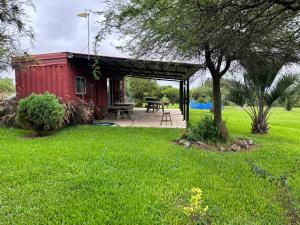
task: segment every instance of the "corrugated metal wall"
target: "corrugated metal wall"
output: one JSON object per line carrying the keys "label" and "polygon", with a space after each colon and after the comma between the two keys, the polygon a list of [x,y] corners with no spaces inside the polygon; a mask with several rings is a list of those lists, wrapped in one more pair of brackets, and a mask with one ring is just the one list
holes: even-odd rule
{"label": "corrugated metal wall", "polygon": [[54,63],[56,64],[32,65],[28,67],[28,68],[16,71],[16,89],[18,98],[23,98],[29,95],[34,92],[37,93],[43,93],[47,91],[56,95],[64,98],[70,94],[68,87],[68,82],[67,63]]}
{"label": "corrugated metal wall", "polygon": [[105,77],[101,77],[100,80],[96,81],[97,100],[96,103],[101,107],[106,107],[108,104],[108,99],[107,82],[107,78]]}
{"label": "corrugated metal wall", "polygon": [[[93,77],[89,62],[85,61],[76,61],[68,60],[66,53],[55,53],[51,54],[46,54],[33,56],[38,60],[38,63],[31,64],[22,69],[17,69],[15,73],[16,75],[16,90],[18,98],[24,98],[34,92],[37,93],[43,93],[47,91],[65,99],[72,99],[76,97],[82,97],[79,95],[76,96],[76,85],[75,76],[81,76],[86,77],[87,85],[87,92],[83,97],[88,103],[91,100],[98,105],[102,107],[106,107],[108,102],[107,83],[107,78],[104,74],[97,82]],[[120,90],[120,80],[114,80],[116,95]],[[24,66],[29,63],[23,62]]]}

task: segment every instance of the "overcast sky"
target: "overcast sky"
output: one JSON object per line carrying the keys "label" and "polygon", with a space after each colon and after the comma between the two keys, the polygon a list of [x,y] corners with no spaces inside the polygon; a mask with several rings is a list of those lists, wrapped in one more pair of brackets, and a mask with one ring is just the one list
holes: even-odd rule
{"label": "overcast sky", "polygon": [[[76,15],[87,10],[99,10],[103,9],[104,5],[103,1],[99,0],[33,0],[36,10],[30,14],[35,35],[35,40],[32,47],[26,40],[22,44],[24,48],[28,49],[28,52],[33,54],[40,53],[57,52],[66,51],[82,53],[87,53],[87,20]],[[103,55],[116,56],[126,56],[126,54],[122,54],[114,47],[114,43],[118,43],[116,38],[112,37],[102,43],[99,54]],[[91,43],[97,31],[96,16],[92,14],[90,19],[91,33]]]}
{"label": "overcast sky", "polygon": [[[35,34],[35,39],[32,44],[25,40],[21,41],[22,48],[26,50],[30,54],[34,54],[56,52],[63,52],[67,51],[79,53],[87,53],[87,20],[76,15],[87,10],[91,10],[98,11],[103,10],[105,0],[33,0],[36,10],[34,11],[30,10],[31,24]],[[100,49],[98,49],[98,53],[102,55],[127,57],[128,55],[119,51],[115,46],[120,44],[118,37],[115,35],[109,37],[101,43]],[[91,46],[98,29],[97,17],[91,14],[90,20]],[[2,74],[10,77],[14,78],[14,72],[10,72],[9,74]],[[193,86],[197,85],[202,80],[198,79],[191,85]],[[171,84],[177,86],[177,83],[161,82],[159,84]],[[209,78],[209,75],[204,76]]]}
{"label": "overcast sky", "polygon": [[[56,52],[64,52],[66,51],[80,53],[87,53],[88,40],[87,39],[87,19],[76,16],[80,13],[89,10],[99,11],[103,9],[105,0],[33,0],[35,7],[35,11],[30,11],[31,22],[35,35],[35,39],[32,44],[27,41],[29,40],[22,40],[21,43],[22,48],[30,54],[34,54]],[[111,56],[127,57],[128,55],[117,50],[116,46],[120,44],[117,36],[111,36],[102,42],[100,47],[97,52],[102,55]],[[96,16],[91,14],[90,19],[90,32],[91,36],[90,40],[91,46],[90,51],[92,52],[94,38],[98,29],[96,20],[98,20]],[[160,82],[160,84],[177,86],[177,82]],[[8,75],[14,79],[14,72],[10,72]]]}

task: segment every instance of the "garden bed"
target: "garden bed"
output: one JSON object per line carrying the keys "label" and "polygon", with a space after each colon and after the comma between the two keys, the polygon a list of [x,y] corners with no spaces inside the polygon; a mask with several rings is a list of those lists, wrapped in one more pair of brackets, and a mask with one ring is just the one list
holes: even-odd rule
{"label": "garden bed", "polygon": [[234,142],[223,144],[217,144],[207,143],[200,141],[192,141],[184,139],[181,139],[173,141],[178,145],[182,145],[185,149],[188,149],[192,147],[192,146],[203,150],[210,151],[230,152],[246,152],[255,150],[259,148],[259,145],[254,144],[252,140],[253,139],[239,139],[232,141]]}

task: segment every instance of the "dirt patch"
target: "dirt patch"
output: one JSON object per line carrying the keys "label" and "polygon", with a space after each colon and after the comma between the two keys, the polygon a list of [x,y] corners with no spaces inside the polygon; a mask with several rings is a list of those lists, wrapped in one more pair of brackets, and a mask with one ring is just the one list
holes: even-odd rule
{"label": "dirt patch", "polygon": [[44,138],[50,136],[54,133],[52,132],[48,132],[41,135],[41,134],[39,135],[35,132],[30,132],[28,133],[27,133],[21,136],[20,138],[25,139],[29,139]]}
{"label": "dirt patch", "polygon": [[20,137],[23,139],[33,139],[38,138],[40,137],[36,135],[38,134],[32,133],[28,133]]}

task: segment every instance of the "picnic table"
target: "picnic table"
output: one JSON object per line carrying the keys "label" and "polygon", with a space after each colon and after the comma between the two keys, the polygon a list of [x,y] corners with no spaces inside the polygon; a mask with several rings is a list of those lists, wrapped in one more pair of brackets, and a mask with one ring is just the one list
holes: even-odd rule
{"label": "picnic table", "polygon": [[162,109],[163,113],[164,111],[164,103],[160,101],[146,101],[147,105],[146,104],[147,111],[148,113],[151,108],[153,111],[153,115],[156,109],[157,112],[159,109]]}
{"label": "picnic table", "polygon": [[133,105],[129,103],[127,103],[122,104],[113,104],[113,105],[108,107],[108,110],[112,112],[116,113],[116,117],[118,121],[119,121],[121,117],[121,113],[122,113],[124,117],[125,112],[126,113],[128,114],[128,118],[132,118],[130,119],[134,120],[133,115]]}

